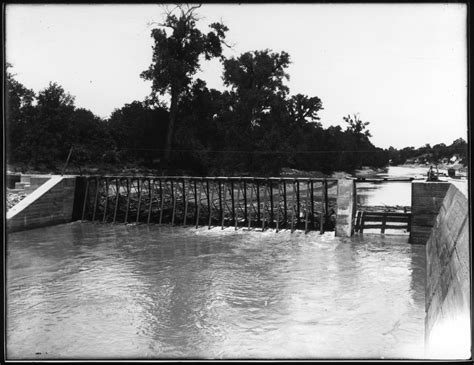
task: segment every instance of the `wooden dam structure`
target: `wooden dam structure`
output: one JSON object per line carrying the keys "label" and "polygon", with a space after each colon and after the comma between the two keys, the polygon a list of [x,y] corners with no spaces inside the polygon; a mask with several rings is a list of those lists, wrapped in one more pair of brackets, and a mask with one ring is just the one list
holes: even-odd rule
{"label": "wooden dam structure", "polygon": [[334,230],[335,224],[337,193],[333,196],[328,192],[330,188],[337,185],[337,179],[299,178],[219,177],[187,177],[163,176],[157,177],[87,176],[85,180],[82,220],[98,223],[134,224],[165,224],[201,227],[215,227],[251,228],[264,230],[268,228],[280,229],[301,230],[307,232],[311,230],[325,231]]}

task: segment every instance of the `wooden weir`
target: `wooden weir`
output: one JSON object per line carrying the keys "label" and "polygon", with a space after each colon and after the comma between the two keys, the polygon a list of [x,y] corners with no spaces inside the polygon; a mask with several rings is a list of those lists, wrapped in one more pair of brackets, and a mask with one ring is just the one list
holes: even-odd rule
{"label": "wooden weir", "polygon": [[406,232],[410,232],[411,228],[411,213],[393,212],[378,212],[358,211],[355,218],[355,222],[354,231],[357,232],[363,233],[364,229],[381,229],[381,233],[385,233],[385,229],[393,229],[406,230]]}
{"label": "wooden weir", "polygon": [[86,180],[85,195],[82,207],[82,219],[98,223],[129,223],[164,224],[201,227],[232,227],[236,230],[240,227],[265,229],[274,228],[277,232],[282,229],[300,230],[318,230],[322,233],[328,230],[334,230],[334,220],[336,196],[329,196],[328,188],[338,183],[336,179],[304,178],[217,177],[180,177],[168,176],[152,177],[88,176]]}

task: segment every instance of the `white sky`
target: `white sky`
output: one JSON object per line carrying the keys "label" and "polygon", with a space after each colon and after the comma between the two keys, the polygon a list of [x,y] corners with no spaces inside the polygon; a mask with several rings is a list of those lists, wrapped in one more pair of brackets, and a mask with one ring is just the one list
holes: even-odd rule
{"label": "white sky", "polygon": [[[292,63],[288,70],[290,77],[288,84],[291,94],[301,93],[321,98],[324,109],[320,114],[322,126],[343,125],[343,115],[358,113],[360,119],[370,122],[371,140],[378,147],[419,147],[425,144],[450,143],[461,136],[467,141],[467,81],[466,6],[462,4],[221,4],[205,4],[197,11],[203,18],[199,24],[204,31],[209,23],[221,20],[230,28],[226,40],[236,46],[226,52],[226,56],[237,56],[246,51],[269,49],[289,52]],[[158,5],[30,5],[14,4],[6,6],[6,61],[11,63],[17,80],[37,92],[46,87],[50,81],[55,81],[76,98],[76,106],[86,108],[102,117],[108,117],[113,110],[135,100],[143,100],[150,92],[150,84],[138,76],[151,63],[152,45],[150,22],[162,20],[163,9]],[[218,60],[203,64],[200,77],[207,81],[209,87],[223,89],[221,80],[222,68]]]}

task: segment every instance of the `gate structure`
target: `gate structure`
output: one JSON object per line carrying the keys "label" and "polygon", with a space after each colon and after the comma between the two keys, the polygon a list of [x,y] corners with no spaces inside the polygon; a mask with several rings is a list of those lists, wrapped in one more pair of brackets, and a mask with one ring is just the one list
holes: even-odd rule
{"label": "gate structure", "polygon": [[82,219],[98,223],[129,223],[164,224],[201,227],[233,227],[236,231],[239,227],[267,229],[272,227],[277,231],[283,229],[298,230],[318,230],[322,233],[328,230],[335,230],[336,196],[329,195],[328,190],[337,184],[337,179],[300,178],[222,177],[186,177],[162,176],[158,177],[88,176],[86,180],[85,194],[82,209]]}

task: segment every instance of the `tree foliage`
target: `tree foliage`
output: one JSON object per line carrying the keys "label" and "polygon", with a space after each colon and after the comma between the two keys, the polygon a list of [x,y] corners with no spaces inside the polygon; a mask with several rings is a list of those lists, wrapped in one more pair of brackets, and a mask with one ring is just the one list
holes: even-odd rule
{"label": "tree foliage", "polygon": [[168,94],[170,98],[170,111],[169,122],[166,140],[164,160],[169,163],[175,125],[180,101],[183,95],[188,89],[193,77],[200,68],[200,57],[204,56],[206,60],[222,56],[222,47],[228,27],[220,23],[213,23],[209,25],[211,30],[206,34],[201,32],[197,27],[197,17],[195,10],[200,6],[177,6],[178,15],[168,12],[163,23],[159,27],[152,30],[151,35],[154,40],[152,62],[149,68],[141,73],[141,77],[152,82],[152,92],[151,96],[153,100],[158,100],[158,95]]}

